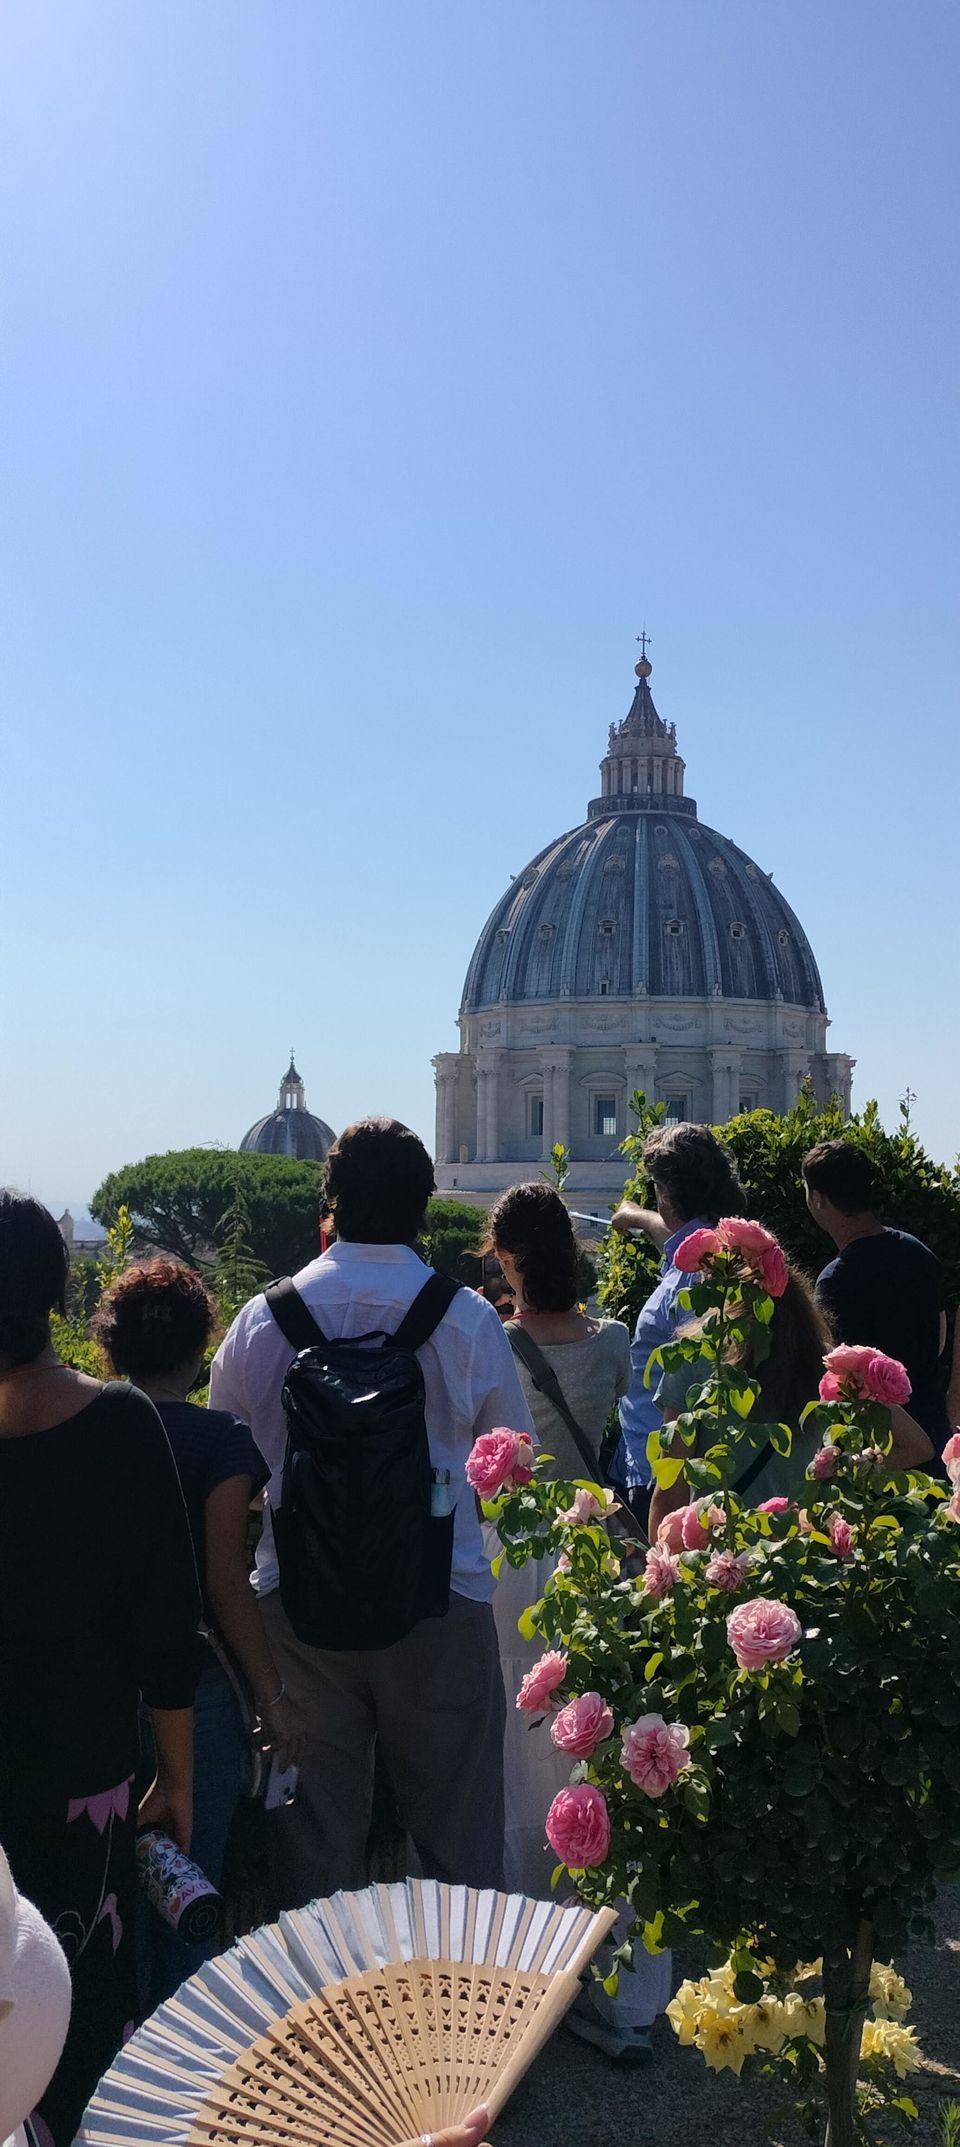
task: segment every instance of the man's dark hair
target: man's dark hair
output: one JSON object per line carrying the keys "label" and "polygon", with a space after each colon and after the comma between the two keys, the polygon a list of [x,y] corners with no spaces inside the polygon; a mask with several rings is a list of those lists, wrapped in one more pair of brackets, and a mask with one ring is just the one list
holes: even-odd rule
{"label": "man's dark hair", "polygon": [[707,1126],[689,1122],[657,1126],[646,1139],[643,1151],[644,1165],[655,1186],[662,1186],[680,1219],[687,1221],[699,1216],[714,1224],[723,1215],[741,1215],[745,1209],[745,1196],[732,1153]]}
{"label": "man's dark hair", "polygon": [[497,1201],[490,1215],[490,1234],[495,1250],[508,1252],[522,1274],[524,1299],[530,1308],[543,1312],[566,1312],[576,1305],[578,1294],[578,1262],[576,1241],[567,1208],[557,1193],[543,1181],[520,1184],[504,1193]]}
{"label": "man's dark hair", "polygon": [[334,1217],[338,1238],[353,1242],[413,1244],[422,1229],[429,1199],[435,1190],[433,1164],[423,1143],[410,1129],[395,1119],[374,1116],[349,1126],[334,1143],[326,1159],[325,1193]]}
{"label": "man's dark hair", "polygon": [[49,1317],[52,1310],[64,1314],[70,1257],[59,1227],[50,1213],[37,1199],[9,1188],[0,1189],[0,1355],[16,1366],[32,1362],[41,1355],[49,1340]]}
{"label": "man's dark hair", "polygon": [[804,1157],[800,1167],[807,1189],[825,1196],[842,1214],[851,1215],[874,1211],[879,1201],[879,1186],[874,1165],[865,1150],[856,1143],[841,1138],[817,1143]]}
{"label": "man's dark hair", "polygon": [[199,1274],[182,1261],[162,1257],[128,1266],[102,1300],[92,1322],[93,1332],[106,1351],[115,1370],[136,1381],[177,1372],[205,1348],[216,1323],[216,1303]]}

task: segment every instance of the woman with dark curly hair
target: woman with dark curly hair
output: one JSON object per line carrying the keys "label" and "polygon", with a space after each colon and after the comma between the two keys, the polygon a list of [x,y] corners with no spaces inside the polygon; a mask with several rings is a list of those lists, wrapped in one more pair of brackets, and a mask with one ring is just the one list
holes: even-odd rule
{"label": "woman with dark curly hair", "polygon": [[[305,1728],[275,1666],[249,1578],[246,1550],[250,1500],[266,1485],[269,1471],[247,1425],[228,1412],[201,1408],[187,1399],[198,1378],[216,1321],[215,1302],[199,1274],[180,1260],[157,1257],[127,1268],[101,1302],[92,1326],[116,1371],[131,1377],[154,1404],[168,1437],[178,1469],[192,1535],[203,1602],[205,1650],[195,1698],[193,1858],[214,1885],[219,1885],[227,1838],[249,1759],[249,1740],[236,1687],[237,1673],[244,1681],[283,1765],[298,1761]],[[217,1947],[186,1945],[151,1911],[151,2005],[159,2003]]]}
{"label": "woman with dark curly hair", "polygon": [[136,2008],[134,1926],[139,1698],[149,1708],[157,1757],[156,1777],[140,1807],[141,1823],[158,1824],[188,1848],[192,1821],[192,1704],[196,1671],[199,1594],[184,1504],[170,1450],[153,1406],[125,1381],[105,1385],[60,1363],[51,1340],[50,1313],[63,1310],[69,1258],[57,1225],[39,1201],[0,1189],[0,1833],[18,1889],[39,1907],[63,1947],[72,1975],[72,2011],[66,2043],[51,2085],[40,2101],[37,2137],[69,2147],[86,2103],[133,2021]]}

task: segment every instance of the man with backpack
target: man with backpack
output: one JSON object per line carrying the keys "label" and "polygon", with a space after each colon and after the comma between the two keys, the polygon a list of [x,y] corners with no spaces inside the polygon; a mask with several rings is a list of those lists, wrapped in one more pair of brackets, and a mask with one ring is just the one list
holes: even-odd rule
{"label": "man with backpack", "polygon": [[292,1801],[274,1814],[271,1849],[274,1885],[281,1907],[364,1883],[377,1741],[425,1875],[483,1887],[502,1883],[504,1695],[491,1601],[494,1584],[464,1466],[476,1436],[498,1426],[533,1432],[509,1346],[494,1308],[475,1293],[431,1273],[414,1249],[435,1184],[431,1161],[419,1138],[395,1120],[373,1117],[346,1129],[327,1158],[326,1193],[338,1235],[328,1250],[290,1281],[274,1285],[241,1309],[211,1368],[211,1404],[247,1421],[272,1471],[254,1583],[284,1688],[308,1720],[308,1738]]}

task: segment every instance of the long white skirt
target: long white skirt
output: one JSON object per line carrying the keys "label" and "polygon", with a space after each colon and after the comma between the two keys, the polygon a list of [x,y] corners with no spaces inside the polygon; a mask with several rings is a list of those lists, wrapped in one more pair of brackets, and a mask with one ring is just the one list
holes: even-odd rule
{"label": "long white skirt", "polygon": [[[526,1642],[517,1628],[521,1613],[541,1597],[553,1566],[548,1559],[513,1568],[505,1560],[500,1570],[494,1605],[507,1707],[504,1747],[505,1803],[505,1882],[508,1889],[536,1898],[551,1898],[550,1877],[557,1860],[544,1835],[546,1815],[554,1796],[570,1782],[570,1760],[553,1746],[547,1721],[537,1724],[515,1704],[523,1678],[545,1649],[541,1637]],[[632,1970],[621,1970],[616,2000],[603,1999],[604,2009],[626,2027],[648,2027],[669,2002],[672,1988],[671,1952],[649,1955],[641,1942],[635,1945]],[[494,1530],[489,1529],[488,1555],[495,1556],[500,1547]],[[630,1922],[627,1909],[623,1929]]]}

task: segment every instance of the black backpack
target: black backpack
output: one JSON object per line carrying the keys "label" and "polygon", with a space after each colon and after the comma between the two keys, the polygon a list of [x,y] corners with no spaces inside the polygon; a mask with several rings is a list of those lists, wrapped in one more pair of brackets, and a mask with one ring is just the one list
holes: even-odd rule
{"label": "black backpack", "polygon": [[460,1285],[433,1273],[391,1337],[380,1330],[353,1339],[328,1340],[289,1278],[269,1285],[265,1301],[282,1332],[298,1353],[287,1373],[281,1395],[288,1429],[280,1503],[272,1512],[282,1603],[296,1635],[304,1643],[331,1650],[383,1649],[398,1641],[423,1617],[444,1615],[448,1607],[454,1514],[431,1515],[432,1478],[424,1411],[424,1377],[416,1354],[442,1320]]}

